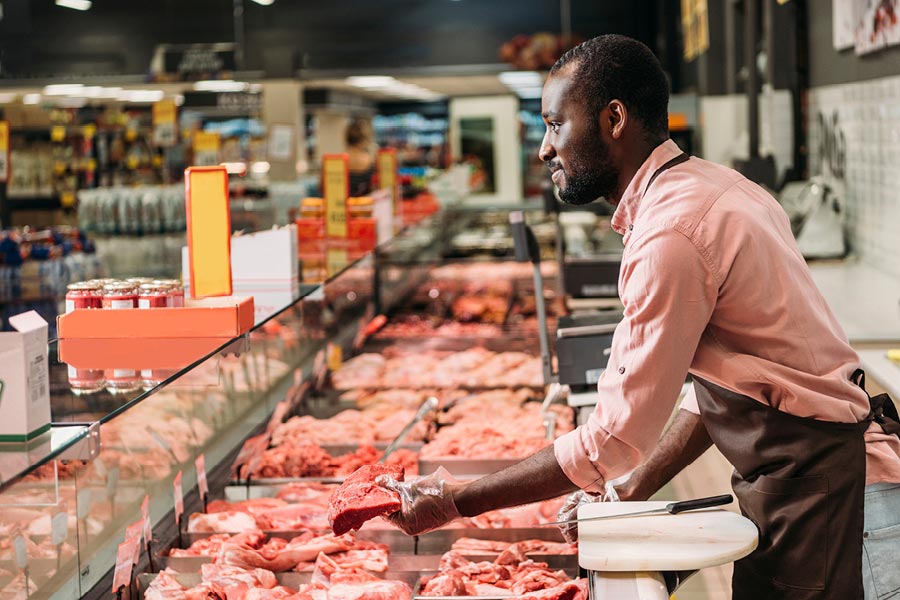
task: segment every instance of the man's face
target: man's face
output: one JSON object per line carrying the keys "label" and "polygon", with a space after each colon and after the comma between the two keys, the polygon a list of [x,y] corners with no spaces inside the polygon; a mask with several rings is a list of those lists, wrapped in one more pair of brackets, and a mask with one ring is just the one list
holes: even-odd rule
{"label": "man's face", "polygon": [[558,188],[560,199],[567,204],[580,205],[589,203],[601,197],[611,199],[618,185],[619,171],[611,159],[608,146],[602,139],[599,114],[589,114],[586,100],[579,98],[571,75],[572,67],[566,67],[550,77],[544,85],[542,96],[542,115],[546,125],[546,130],[539,154],[552,173],[552,179]]}

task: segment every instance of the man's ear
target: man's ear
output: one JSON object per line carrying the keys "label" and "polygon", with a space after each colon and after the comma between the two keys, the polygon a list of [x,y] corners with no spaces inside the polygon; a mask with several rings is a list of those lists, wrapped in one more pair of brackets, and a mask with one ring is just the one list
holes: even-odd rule
{"label": "man's ear", "polygon": [[609,135],[614,139],[620,139],[624,133],[625,128],[628,122],[628,110],[621,101],[613,99],[606,107],[605,114],[606,123],[604,123],[609,132]]}

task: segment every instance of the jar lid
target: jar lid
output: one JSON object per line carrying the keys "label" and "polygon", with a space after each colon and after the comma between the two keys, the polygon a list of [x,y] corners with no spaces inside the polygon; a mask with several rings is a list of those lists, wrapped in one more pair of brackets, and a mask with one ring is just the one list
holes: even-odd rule
{"label": "jar lid", "polygon": [[167,293],[171,287],[157,282],[152,283],[146,283],[139,286],[140,293],[143,294],[154,292],[159,293]]}
{"label": "jar lid", "polygon": [[80,282],[67,285],[67,290],[72,291],[95,291],[99,290],[103,287],[100,283],[92,282]]}
{"label": "jar lid", "polygon": [[103,287],[104,293],[134,293],[136,289],[134,284],[125,282],[120,282],[116,283],[108,284]]}
{"label": "jar lid", "polygon": [[347,199],[347,207],[354,207],[373,206],[374,203],[372,197],[351,197]]}
{"label": "jar lid", "polygon": [[324,198],[312,197],[306,197],[301,200],[301,208],[323,208],[325,204]]}

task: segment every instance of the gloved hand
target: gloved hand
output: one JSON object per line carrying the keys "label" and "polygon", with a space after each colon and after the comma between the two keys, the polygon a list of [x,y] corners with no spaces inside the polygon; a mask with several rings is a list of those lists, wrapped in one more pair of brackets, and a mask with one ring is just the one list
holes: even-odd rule
{"label": "gloved hand", "polygon": [[[596,502],[618,502],[619,498],[614,486],[627,478],[622,478],[607,482],[603,493],[595,493],[579,490],[567,497],[557,516],[557,521],[566,521],[576,519],[579,507],[585,504]],[[578,524],[573,522],[564,524],[558,526],[565,539],[568,543],[575,543],[578,539]]]}
{"label": "gloved hand", "polygon": [[399,494],[402,505],[401,510],[387,517],[393,523],[408,535],[418,535],[438,528],[461,516],[454,502],[452,489],[461,485],[442,467],[431,474],[409,482],[399,482],[387,475],[382,475],[376,478],[376,484]]}

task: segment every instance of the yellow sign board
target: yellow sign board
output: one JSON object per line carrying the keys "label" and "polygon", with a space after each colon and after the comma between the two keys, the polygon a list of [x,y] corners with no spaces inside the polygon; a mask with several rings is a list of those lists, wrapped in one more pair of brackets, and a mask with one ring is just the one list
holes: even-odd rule
{"label": "yellow sign board", "polygon": [[194,164],[197,166],[210,166],[217,165],[219,161],[220,137],[218,133],[202,132],[194,132],[192,145],[194,154]]}
{"label": "yellow sign board", "polygon": [[346,238],[348,233],[346,210],[346,203],[349,193],[349,177],[348,158],[346,154],[323,155],[322,180],[322,189],[325,202],[326,236]]}
{"label": "yellow sign board", "polygon": [[163,100],[153,104],[152,111],[153,133],[153,141],[154,145],[164,147],[170,147],[175,145],[177,141],[177,133],[176,129],[177,117],[177,108],[174,100]]}
{"label": "yellow sign board", "polygon": [[690,62],[709,49],[709,33],[707,0],[681,0],[681,15],[684,44],[683,55],[685,60]]}
{"label": "yellow sign board", "polygon": [[66,134],[66,130],[65,126],[60,125],[56,125],[51,127],[50,133],[52,142],[61,142],[65,140]]}
{"label": "yellow sign board", "polygon": [[0,182],[8,182],[10,173],[10,133],[8,121],[0,121]]}
{"label": "yellow sign board", "polygon": [[231,229],[228,194],[228,177],[225,167],[189,167],[185,173],[185,183],[188,251],[190,267],[190,291],[193,298],[232,295],[232,281],[230,251]]}
{"label": "yellow sign board", "polygon": [[397,150],[392,148],[388,148],[378,150],[377,157],[377,168],[380,188],[389,190],[395,214],[399,213],[401,200],[399,187],[398,168]]}

